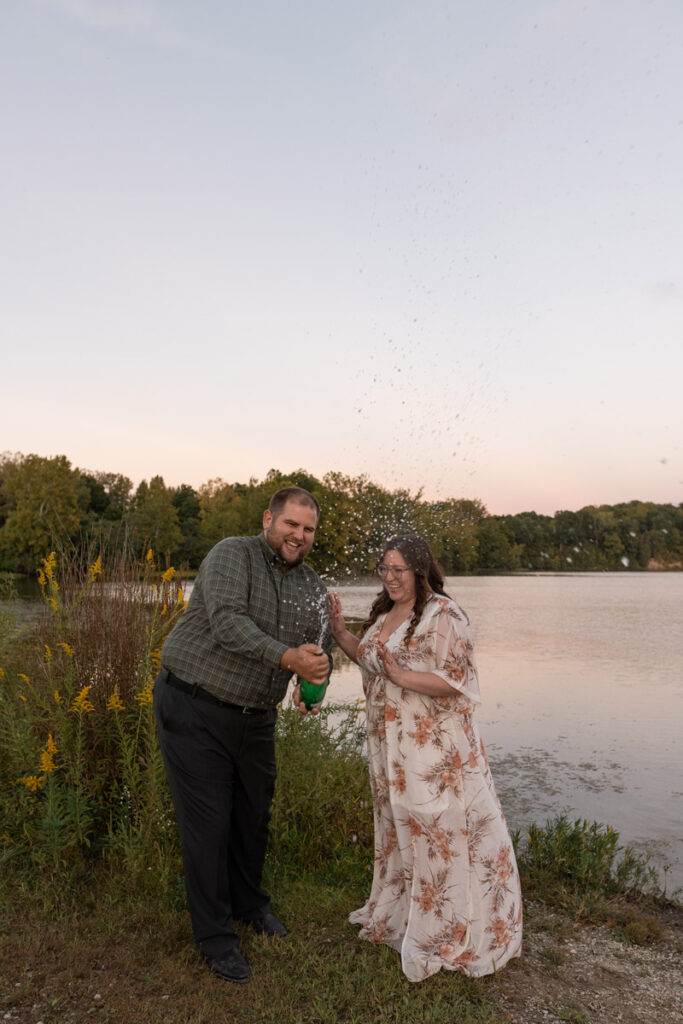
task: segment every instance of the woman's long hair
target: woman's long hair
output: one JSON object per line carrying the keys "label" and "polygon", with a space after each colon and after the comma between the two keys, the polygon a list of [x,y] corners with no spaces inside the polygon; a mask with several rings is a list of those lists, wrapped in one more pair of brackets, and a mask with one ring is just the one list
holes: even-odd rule
{"label": "woman's long hair", "polygon": [[[388,552],[394,550],[399,552],[405,560],[407,566],[414,571],[416,596],[413,613],[403,643],[407,646],[420,620],[425,607],[432,593],[448,596],[443,588],[444,580],[443,572],[435,559],[427,542],[417,535],[390,537],[384,544],[378,561],[380,565]],[[376,621],[378,617],[391,609],[394,603],[383,586],[371,607],[368,617],[362,625],[361,632],[365,633]]]}

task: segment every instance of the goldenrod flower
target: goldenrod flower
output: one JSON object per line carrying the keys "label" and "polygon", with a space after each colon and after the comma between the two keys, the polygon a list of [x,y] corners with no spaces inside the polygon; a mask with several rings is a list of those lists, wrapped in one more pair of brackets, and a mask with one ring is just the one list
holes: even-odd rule
{"label": "goldenrod flower", "polygon": [[54,574],[54,569],[56,565],[56,555],[54,551],[46,558],[42,559],[43,569],[45,575],[48,579],[53,580]]}
{"label": "goldenrod flower", "polygon": [[162,616],[166,614],[167,612],[167,605],[165,602],[163,605],[160,613]]}
{"label": "goldenrod flower", "polygon": [[91,581],[95,580],[97,576],[102,575],[101,561],[101,557],[99,554],[97,558],[88,568],[88,570],[90,575]]}
{"label": "goldenrod flower", "polygon": [[145,558],[146,558],[146,562],[151,563],[153,559],[153,551],[151,547],[147,550]]}
{"label": "goldenrod flower", "polygon": [[55,613],[58,609],[57,600],[53,597],[48,597],[45,600],[52,608]]}
{"label": "goldenrod flower", "polygon": [[24,702],[27,702],[27,697],[22,694],[20,694],[19,697],[20,700]]}
{"label": "goldenrod flower", "polygon": [[18,678],[28,684],[30,683],[29,677],[26,674],[22,673],[17,673]]}
{"label": "goldenrod flower", "polygon": [[166,583],[171,582],[175,574],[175,570],[173,566],[171,566],[162,574],[161,578],[162,582]]}
{"label": "goldenrod flower", "polygon": [[48,774],[55,770],[56,766],[54,762],[54,756],[57,752],[57,748],[54,742],[51,734],[49,734],[48,739],[40,757],[40,768],[43,775]]}
{"label": "goldenrod flower", "polygon": [[92,687],[90,685],[82,688],[73,700],[69,711],[75,713],[85,713],[95,711],[94,706],[88,696],[89,692]]}
{"label": "goldenrod flower", "polygon": [[61,648],[66,656],[73,659],[73,650],[69,644],[65,642],[61,642],[56,645]]}
{"label": "goldenrod flower", "polygon": [[179,583],[177,590],[177,604],[183,604],[184,598],[182,587]]}
{"label": "goldenrod flower", "polygon": [[18,779],[18,782],[23,783],[27,788],[33,792],[35,792],[44,785],[44,779],[34,775],[29,776]]}
{"label": "goldenrod flower", "polygon": [[124,705],[120,698],[118,687],[118,684],[107,701],[106,706],[108,711],[116,712],[124,710]]}
{"label": "goldenrod flower", "polygon": [[56,689],[53,694],[54,699],[57,704],[61,704],[62,699],[60,695],[58,690]]}
{"label": "goldenrod flower", "polygon": [[135,694],[135,699],[140,707],[151,705],[153,701],[153,695],[152,690],[153,686],[153,682],[151,679],[146,686],[142,690]]}
{"label": "goldenrod flower", "polygon": [[49,661],[48,662],[52,660],[52,653],[50,648],[48,644],[44,644],[45,654],[45,661]]}
{"label": "goldenrod flower", "polygon": [[45,575],[43,571],[39,569],[37,574],[38,578],[39,585],[43,588],[46,584],[46,579]]}

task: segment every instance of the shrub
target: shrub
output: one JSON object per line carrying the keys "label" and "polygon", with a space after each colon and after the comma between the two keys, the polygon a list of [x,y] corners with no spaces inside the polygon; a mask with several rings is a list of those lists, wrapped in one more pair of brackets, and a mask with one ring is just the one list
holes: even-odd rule
{"label": "shrub", "polygon": [[531,888],[542,897],[564,905],[592,907],[596,899],[620,895],[655,894],[658,890],[657,877],[647,858],[619,845],[619,833],[611,827],[578,819],[572,822],[563,814],[541,826],[532,823],[518,853],[519,866],[526,888]]}

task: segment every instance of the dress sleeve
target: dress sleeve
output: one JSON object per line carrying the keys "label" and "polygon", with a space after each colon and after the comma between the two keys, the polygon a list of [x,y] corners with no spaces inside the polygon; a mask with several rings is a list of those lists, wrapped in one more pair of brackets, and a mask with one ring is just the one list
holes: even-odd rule
{"label": "dress sleeve", "polygon": [[445,599],[440,601],[430,626],[433,631],[435,666],[431,671],[469,699],[475,706],[481,703],[477,669],[470,629],[466,615],[455,602]]}

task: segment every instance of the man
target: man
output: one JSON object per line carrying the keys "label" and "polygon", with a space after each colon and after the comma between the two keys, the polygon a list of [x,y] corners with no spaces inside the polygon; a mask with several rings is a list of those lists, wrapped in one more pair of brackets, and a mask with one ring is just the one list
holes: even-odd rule
{"label": "man", "polygon": [[[158,734],[181,837],[186,892],[195,939],[211,970],[226,980],[245,983],[252,974],[239,948],[232,921],[244,921],[260,934],[284,936],[287,930],[272,912],[269,894],[260,886],[268,836],[268,821],[276,774],[274,732],[277,709],[293,673],[319,684],[329,675],[331,643],[325,585],[304,560],[312,546],[319,515],[318,501],[304,488],[287,487],[274,494],[263,516],[263,533],[254,537],[227,538],[215,545],[201,564],[187,609],[163,645],[162,669],[155,683],[154,700]],[[293,698],[304,713],[297,686]]]}

